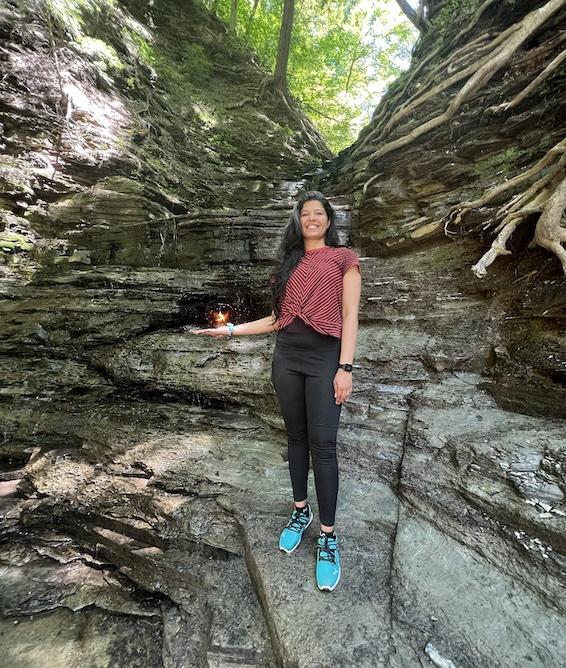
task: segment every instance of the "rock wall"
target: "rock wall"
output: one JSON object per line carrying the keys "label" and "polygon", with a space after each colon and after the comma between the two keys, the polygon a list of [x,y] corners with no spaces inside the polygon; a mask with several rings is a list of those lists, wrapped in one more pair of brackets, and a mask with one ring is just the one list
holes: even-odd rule
{"label": "rock wall", "polygon": [[[357,464],[388,478],[399,499],[390,575],[393,627],[419,639],[436,666],[448,657],[456,665],[559,665],[563,649],[554,652],[546,621],[533,636],[528,619],[535,608],[558,611],[564,584],[565,480],[564,398],[566,281],[558,253],[529,245],[542,219],[540,204],[565,176],[563,158],[565,84],[563,67],[553,67],[561,58],[566,12],[564,3],[526,2],[474,2],[466,3],[430,3],[431,30],[417,44],[411,69],[395,83],[354,145],[340,154],[318,182],[322,187],[350,197],[355,206],[354,242],[365,256],[360,362],[368,371],[362,394],[374,386],[376,405],[360,411],[384,460],[367,461],[368,442],[346,449]],[[509,230],[517,227],[507,243],[510,254],[491,263],[482,279],[477,263],[509,220],[508,211],[520,211]],[[554,11],[495,69],[501,35],[515,35],[551,5]],[[391,429],[391,402],[396,396],[396,412],[405,428]],[[456,4],[463,15],[459,23],[448,17]],[[470,82],[483,67],[485,78],[474,87]],[[402,660],[412,666],[409,653]]]}
{"label": "rock wall", "polygon": [[[247,50],[228,35],[225,27],[195,3],[160,2],[157,7],[143,2],[113,3],[108,0],[55,2],[13,2],[4,3],[0,19],[4,76],[0,85],[2,146],[1,172],[4,273],[9,276],[20,266],[24,276],[30,277],[34,268],[55,262],[88,263],[89,243],[84,243],[83,254],[73,254],[83,234],[120,233],[187,213],[193,219],[197,210],[269,201],[271,194],[328,155],[323,143],[292,108],[288,109],[271,98],[240,106],[266,75]],[[153,234],[159,239],[163,232],[154,224]]]}
{"label": "rock wall", "polygon": [[[539,246],[531,248],[529,244],[540,225],[541,203],[564,177],[564,115],[566,96],[561,38],[565,20],[563,2],[525,2],[519,1],[428,3],[431,28],[417,44],[411,69],[397,80],[354,145],[342,152],[334,162],[326,187],[351,194],[359,214],[356,242],[368,256],[427,256],[433,286],[439,276],[453,272],[452,286],[465,298],[481,304],[483,326],[470,324],[462,345],[474,347],[476,341],[489,341],[482,363],[472,362],[485,372],[485,383],[503,408],[532,415],[564,418],[565,383],[564,260]],[[494,260],[481,281],[467,267],[482,275],[477,263],[494,241],[506,257]],[[502,227],[511,221],[511,234],[505,248]],[[514,210],[520,212],[517,220],[504,215]],[[530,170],[531,179],[519,180]]]}
{"label": "rock wall", "polygon": [[[10,666],[44,665],[211,666],[562,666],[566,658],[563,629],[566,536],[564,414],[564,281],[557,258],[542,249],[527,249],[538,216],[525,219],[512,238],[513,256],[496,260],[482,280],[469,270],[488,247],[499,200],[472,208],[455,224],[462,205],[537,162],[563,135],[564,76],[559,69],[516,109],[487,116],[484,109],[511,98],[539,73],[560,49],[565,10],[557,11],[449,121],[378,158],[370,157],[437,115],[462,86],[449,87],[384,130],[393,115],[463,66],[533,9],[533,2],[430,2],[431,31],[418,43],[412,68],[392,89],[355,145],[318,169],[328,154],[306,119],[268,98],[249,103],[265,73],[198,4],[169,1],[113,3],[100,1],[49,4],[8,2],[0,13],[0,57],[8,74],[1,79],[0,120],[3,129],[0,325],[1,388],[0,559],[0,647]],[[340,497],[337,519],[344,569],[341,585],[328,597],[315,588],[313,533],[290,559],[275,548],[290,507],[285,434],[270,380],[271,336],[219,341],[190,336],[182,329],[223,308],[238,322],[268,313],[267,279],[279,234],[298,190],[314,184],[334,197],[342,242],[353,242],[362,257],[363,289],[353,397],[344,407],[339,437]]]}

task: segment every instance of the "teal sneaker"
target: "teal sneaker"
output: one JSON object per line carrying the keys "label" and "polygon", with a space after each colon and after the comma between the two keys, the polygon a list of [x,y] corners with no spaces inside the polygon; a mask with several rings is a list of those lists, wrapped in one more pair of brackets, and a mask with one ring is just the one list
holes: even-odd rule
{"label": "teal sneaker", "polygon": [[280,534],[279,543],[279,549],[289,554],[294,551],[300,543],[304,532],[311,523],[313,518],[312,510],[307,502],[309,510],[308,516],[298,510],[294,509],[287,525]]}
{"label": "teal sneaker", "polygon": [[316,574],[317,587],[321,590],[333,591],[337,585],[340,579],[341,571],[337,537],[329,537],[323,534],[318,538],[317,545]]}

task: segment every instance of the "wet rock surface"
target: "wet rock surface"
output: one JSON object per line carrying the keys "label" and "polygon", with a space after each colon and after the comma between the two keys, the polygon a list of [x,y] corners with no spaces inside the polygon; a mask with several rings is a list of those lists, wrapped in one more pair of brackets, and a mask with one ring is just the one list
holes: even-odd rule
{"label": "wet rock surface", "polygon": [[[0,203],[6,235],[0,284],[0,648],[9,666],[210,666],[368,667],[564,665],[566,494],[563,383],[564,279],[521,258],[517,276],[502,271],[483,284],[468,269],[479,245],[475,238],[446,239],[424,214],[461,196],[479,140],[461,131],[460,151],[470,156],[449,167],[440,148],[422,165],[423,150],[395,153],[382,163],[381,197],[351,210],[345,167],[331,166],[341,242],[352,243],[361,256],[363,287],[353,395],[343,408],[338,444],[341,475],[337,525],[343,565],[342,581],[332,594],[317,591],[314,579],[317,506],[311,477],[309,492],[316,519],[293,556],[277,551],[277,538],[291,511],[285,433],[270,379],[273,336],[217,340],[189,335],[186,328],[205,324],[209,311],[228,305],[238,323],[269,313],[268,279],[278,239],[297,192],[320,177],[304,173],[316,152],[304,138],[274,139],[282,159],[271,164],[274,147],[261,144],[261,129],[220,164],[205,148],[207,132],[194,118],[184,145],[167,97],[163,136],[133,145],[94,166],[63,140],[61,166],[52,177],[29,172],[27,133],[11,134]],[[31,106],[15,120],[20,93],[4,78],[0,120],[24,128],[50,127],[53,113]],[[4,58],[14,66],[14,34],[24,55],[26,9],[14,1],[0,21]],[[182,179],[152,160],[160,147],[185,165]],[[249,66],[235,60],[224,81],[256,84]],[[45,100],[58,99],[55,72],[42,72]],[[150,70],[132,56],[125,60],[149,87]],[[143,10],[134,2],[113,7],[143,23]],[[168,28],[159,27],[164,39],[178,14],[176,2],[165,2]],[[222,30],[214,21],[200,31],[212,44]],[[44,48],[49,51],[45,20],[33,14]],[[235,167],[249,145],[254,146],[245,173]],[[221,199],[202,175],[228,185]],[[267,107],[261,111],[267,125],[284,121]],[[116,117],[117,129],[137,118],[128,104],[129,115]],[[81,130],[101,131],[82,111]],[[411,164],[410,188],[395,179]],[[130,170],[134,156],[143,163],[141,177]],[[365,168],[361,161],[350,174],[354,182]],[[244,112],[232,121],[248,127]],[[101,87],[88,79],[91,96]]]}

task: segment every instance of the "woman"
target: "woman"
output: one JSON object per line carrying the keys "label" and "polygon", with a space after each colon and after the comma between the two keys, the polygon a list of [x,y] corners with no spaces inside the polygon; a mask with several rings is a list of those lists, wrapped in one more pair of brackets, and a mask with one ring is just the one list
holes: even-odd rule
{"label": "woman", "polygon": [[279,262],[271,278],[272,314],[262,319],[235,326],[231,323],[212,329],[193,330],[193,333],[218,337],[263,334],[278,331],[272,365],[272,378],[287,431],[289,468],[295,504],[291,516],[279,539],[279,548],[289,554],[296,549],[313,518],[307,495],[309,452],[312,456],[316,490],[321,522],[317,548],[316,578],[319,589],[332,591],[339,582],[341,571],[337,537],[334,528],[338,489],[338,470],[336,452],[336,438],[342,405],[352,394],[352,367],[357,335],[361,280],[358,257],[352,249],[339,246],[333,207],[321,193],[315,191],[304,194],[295,205],[291,218],[284,231],[279,250]]}

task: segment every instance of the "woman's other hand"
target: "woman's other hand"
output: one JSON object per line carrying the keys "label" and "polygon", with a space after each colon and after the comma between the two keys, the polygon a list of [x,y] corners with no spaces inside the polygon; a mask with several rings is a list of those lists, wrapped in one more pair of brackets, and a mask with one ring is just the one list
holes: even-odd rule
{"label": "woman's other hand", "polygon": [[335,402],[337,405],[342,404],[349,399],[352,393],[352,373],[339,368],[335,375],[333,382],[335,397]]}
{"label": "woman's other hand", "polygon": [[191,334],[211,336],[215,338],[227,338],[229,335],[229,331],[227,326],[220,326],[215,328],[201,329],[187,329],[186,331]]}

